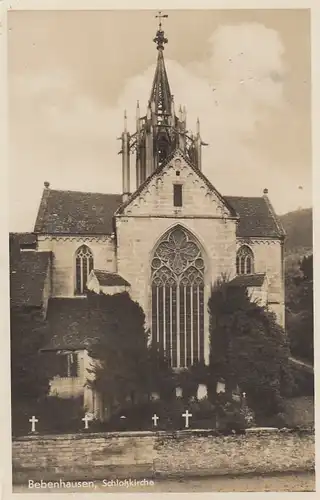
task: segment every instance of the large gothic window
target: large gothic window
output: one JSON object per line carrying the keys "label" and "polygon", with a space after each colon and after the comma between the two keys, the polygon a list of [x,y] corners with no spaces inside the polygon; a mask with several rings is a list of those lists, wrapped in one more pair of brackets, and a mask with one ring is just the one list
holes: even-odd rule
{"label": "large gothic window", "polygon": [[244,245],[239,248],[239,249],[237,253],[236,262],[236,271],[238,275],[241,274],[253,274],[254,272],[254,256],[252,251],[248,246]]}
{"label": "large gothic window", "polygon": [[193,237],[186,231],[178,226],[169,232],[159,244],[156,249],[151,263],[152,273],[152,338],[164,351],[170,360],[173,367],[188,367],[197,361],[204,362],[204,262],[200,247]]}
{"label": "large gothic window", "polygon": [[87,281],[90,273],[94,266],[93,259],[93,255],[89,247],[83,245],[76,251],[76,281],[75,292],[78,296],[84,294]]}

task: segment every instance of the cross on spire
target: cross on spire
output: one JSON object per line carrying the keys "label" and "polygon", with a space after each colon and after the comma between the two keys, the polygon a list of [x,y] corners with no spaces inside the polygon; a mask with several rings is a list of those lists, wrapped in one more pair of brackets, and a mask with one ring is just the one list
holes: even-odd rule
{"label": "cross on spire", "polygon": [[166,18],[168,18],[168,15],[166,14],[162,14],[162,11],[159,11],[157,15],[156,14],[155,18],[159,18],[159,29],[163,28],[162,27],[161,19]]}
{"label": "cross on spire", "polygon": [[157,45],[157,49],[159,50],[163,50],[164,48],[164,44],[168,43],[168,39],[164,36],[164,32],[162,29],[162,19],[164,18],[168,18],[168,14],[163,14],[160,10],[157,15],[155,17],[159,19],[159,23],[158,30],[156,34],[156,36],[153,40]]}

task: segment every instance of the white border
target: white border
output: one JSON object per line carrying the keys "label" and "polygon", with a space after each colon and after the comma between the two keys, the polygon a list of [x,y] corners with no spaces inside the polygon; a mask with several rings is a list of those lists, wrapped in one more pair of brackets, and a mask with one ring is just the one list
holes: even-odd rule
{"label": "white border", "polygon": [[[320,193],[320,136],[319,132],[320,84],[320,0],[245,0],[241,2],[237,0],[163,0],[156,2],[152,0],[108,0],[20,0],[0,1],[0,58],[1,64],[0,91],[0,120],[1,124],[0,137],[0,144],[1,166],[7,165],[7,140],[6,136],[7,124],[7,118],[6,109],[7,105],[6,62],[6,10],[107,10],[111,9],[124,10],[134,10],[211,9],[306,9],[311,8],[312,24],[312,106],[313,172],[314,260],[315,294],[315,331],[320,331],[320,321],[317,314],[320,306],[320,301],[318,296],[320,292],[319,278],[320,268],[320,261],[317,250],[320,245],[320,205],[318,201]],[[3,493],[6,498],[11,497],[11,433],[9,428],[10,416],[10,360],[9,337],[9,319],[8,240],[8,189],[5,168],[2,168],[0,182],[2,208],[0,215],[1,233],[3,237],[0,253],[1,300],[2,304],[1,325],[1,350],[2,358],[1,367],[2,399],[0,419],[2,434],[1,446],[0,479]],[[315,339],[315,368],[316,374],[318,369],[319,335]],[[212,499],[212,495],[220,495],[216,493],[194,493],[193,496]],[[50,494],[50,498],[58,498],[62,500],[71,494]],[[292,495],[292,493],[269,493],[273,497],[280,495],[282,497]],[[295,497],[303,498],[314,493],[296,493]],[[240,498],[247,498],[248,493],[233,493]],[[93,498],[95,494],[86,494],[82,493],[81,498]],[[130,493],[130,498],[138,498],[139,494]],[[115,494],[107,493],[121,498],[127,494]],[[166,494],[153,494],[154,498],[159,497]],[[316,411],[316,423],[318,420],[318,411]],[[25,494],[26,498],[30,498],[30,494]],[[176,493],[169,496],[176,497]]]}

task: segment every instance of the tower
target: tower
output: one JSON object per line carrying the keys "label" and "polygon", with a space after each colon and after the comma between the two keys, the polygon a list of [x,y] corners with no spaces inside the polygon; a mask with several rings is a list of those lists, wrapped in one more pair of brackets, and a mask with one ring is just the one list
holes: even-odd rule
{"label": "tower", "polygon": [[171,152],[178,148],[184,153],[197,168],[201,171],[201,147],[206,144],[201,140],[199,118],[197,122],[197,131],[196,136],[188,132],[186,121],[186,108],[180,106],[178,116],[176,115],[174,97],[171,92],[164,59],[164,48],[168,41],[162,28],[161,18],[169,17],[160,13],[155,17],[159,18],[159,26],[154,40],[158,53],[156,67],[146,113],[143,117],[140,113],[140,103],[137,101],[136,112],[136,131],[133,135],[129,135],[126,129],[122,135],[122,142],[123,194],[125,199],[130,191],[129,166],[130,150],[136,152],[136,189],[164,162]]}

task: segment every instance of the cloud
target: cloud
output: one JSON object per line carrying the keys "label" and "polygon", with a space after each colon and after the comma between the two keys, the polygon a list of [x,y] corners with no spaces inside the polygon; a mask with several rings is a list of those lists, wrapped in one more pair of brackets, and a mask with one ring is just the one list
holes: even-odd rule
{"label": "cloud", "polygon": [[[171,88],[177,107],[180,103],[187,105],[188,127],[194,130],[197,117],[200,117],[202,138],[211,145],[204,150],[204,172],[221,192],[227,194],[260,195],[264,187],[268,187],[278,210],[296,208],[294,196],[284,208],[282,187],[284,182],[293,193],[301,182],[287,175],[270,152],[263,149],[263,134],[273,134],[277,114],[290,112],[283,96],[286,71],[283,60],[284,48],[278,33],[260,24],[249,24],[220,26],[209,39],[209,55],[205,61],[189,63],[186,67],[174,60],[165,60]],[[12,151],[13,171],[23,177],[28,171],[28,181],[31,185],[29,217],[35,213],[43,180],[49,180],[55,188],[112,192],[121,191],[121,161],[117,155],[120,145],[116,139],[121,133],[123,125],[123,111],[127,110],[130,130],[135,131],[135,110],[137,99],[141,104],[141,112],[145,110],[151,87],[155,65],[151,65],[141,74],[129,78],[124,84],[119,96],[112,106],[103,107],[94,95],[85,95],[77,93],[77,82],[71,75],[57,71],[50,74],[27,74],[12,80],[13,119],[12,124]],[[25,224],[25,211],[21,210],[16,198],[13,210],[13,224]],[[22,195],[17,186],[14,191],[16,197]],[[309,196],[307,188],[302,196]]]}

